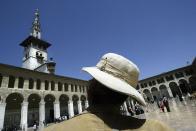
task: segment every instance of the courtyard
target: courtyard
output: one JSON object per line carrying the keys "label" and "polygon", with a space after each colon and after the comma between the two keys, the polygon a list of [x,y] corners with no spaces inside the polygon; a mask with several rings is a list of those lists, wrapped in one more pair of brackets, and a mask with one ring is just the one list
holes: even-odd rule
{"label": "courtyard", "polygon": [[154,119],[159,120],[167,124],[171,127],[177,131],[196,131],[196,100],[186,100],[185,103],[174,99],[169,101],[170,104],[171,112],[167,112],[165,109],[165,112],[163,112],[157,107],[156,103],[152,104],[149,104],[146,110],[148,110],[149,111],[144,114],[146,115],[140,115],[135,117],[141,118]]}

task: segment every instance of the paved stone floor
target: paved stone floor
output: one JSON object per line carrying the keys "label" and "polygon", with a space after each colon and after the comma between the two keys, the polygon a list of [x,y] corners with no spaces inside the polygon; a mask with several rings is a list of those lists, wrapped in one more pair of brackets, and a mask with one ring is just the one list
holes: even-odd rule
{"label": "paved stone floor", "polygon": [[157,105],[149,105],[147,109],[148,111],[146,114],[145,112],[145,116],[143,115],[137,117],[143,118],[141,117],[145,117],[148,119],[156,119],[166,123],[167,124],[171,127],[175,129],[177,131],[196,131],[196,100],[189,100],[185,103],[179,102],[181,101],[170,100],[170,104],[171,112],[166,112],[164,113],[158,109]]}

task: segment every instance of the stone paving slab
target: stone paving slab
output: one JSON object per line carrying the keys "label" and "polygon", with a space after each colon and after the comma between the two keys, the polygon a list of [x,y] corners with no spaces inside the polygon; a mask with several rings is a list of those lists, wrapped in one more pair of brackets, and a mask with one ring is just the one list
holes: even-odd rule
{"label": "stone paving slab", "polygon": [[144,117],[145,117],[148,119],[154,119],[159,120],[167,124],[171,127],[175,129],[177,131],[196,131],[196,100],[191,100],[193,101],[188,101],[185,103],[173,101],[170,101],[170,104],[171,112],[163,112],[155,105],[157,104],[152,105],[152,104],[148,106],[148,112],[144,114],[146,115],[144,116],[137,116],[141,118]]}

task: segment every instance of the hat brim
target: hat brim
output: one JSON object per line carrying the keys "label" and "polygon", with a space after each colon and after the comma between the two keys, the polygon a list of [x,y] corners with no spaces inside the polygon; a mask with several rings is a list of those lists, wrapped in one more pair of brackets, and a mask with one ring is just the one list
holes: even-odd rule
{"label": "hat brim", "polygon": [[146,105],[145,101],[141,94],[133,87],[124,81],[119,78],[113,76],[103,71],[102,71],[96,67],[85,67],[83,68],[82,69],[82,70],[88,73],[94,78],[102,84],[111,89],[112,90],[117,91],[117,92],[125,94],[131,97],[144,106]]}

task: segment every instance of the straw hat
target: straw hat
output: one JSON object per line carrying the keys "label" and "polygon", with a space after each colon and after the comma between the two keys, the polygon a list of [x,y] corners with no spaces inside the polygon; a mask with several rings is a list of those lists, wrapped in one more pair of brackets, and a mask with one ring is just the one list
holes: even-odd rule
{"label": "straw hat", "polygon": [[83,67],[82,70],[88,73],[98,81],[107,87],[117,92],[128,95],[134,99],[141,104],[145,106],[146,104],[144,99],[140,93],[135,89],[137,85],[138,81],[139,74],[139,70],[137,66],[132,62],[126,58],[120,55],[112,53],[108,53],[104,55],[103,55],[101,59],[97,64],[96,66],[92,67]]}

